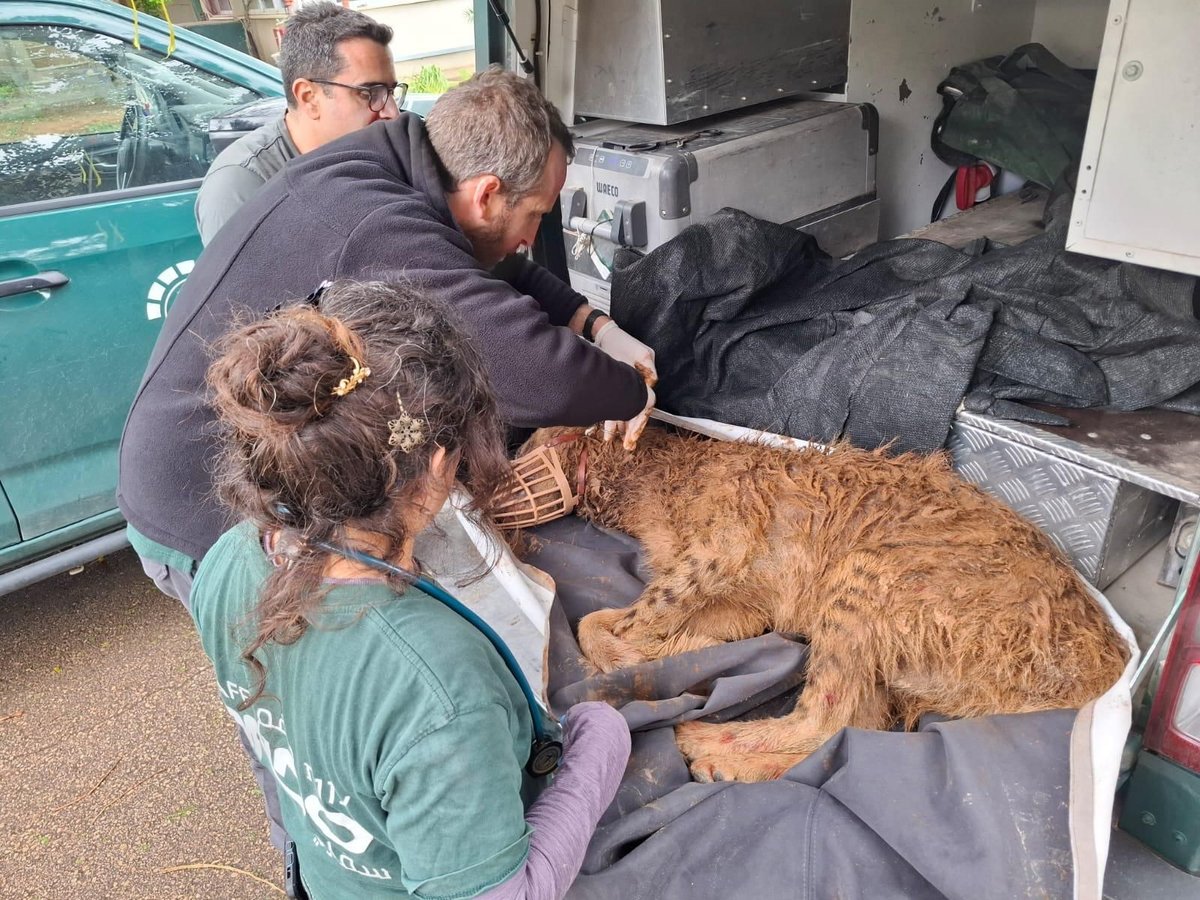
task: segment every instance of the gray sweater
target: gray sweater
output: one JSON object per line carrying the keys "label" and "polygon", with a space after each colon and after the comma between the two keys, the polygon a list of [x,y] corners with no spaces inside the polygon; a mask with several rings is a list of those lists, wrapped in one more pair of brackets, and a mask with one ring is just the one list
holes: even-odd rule
{"label": "gray sweater", "polygon": [[451,302],[472,330],[483,354],[504,420],[513,426],[581,425],[636,416],[646,403],[646,388],[633,368],[613,360],[563,327],[585,299],[544,269],[526,260],[510,259],[493,274],[478,267],[469,242],[453,221],[439,179],[435,154],[419,117],[403,113],[398,119],[377,123],[293,160],[238,211],[204,251],[166,319],[125,425],[119,456],[118,503],[127,520],[145,537],[199,561],[228,524],[214,497],[209,467],[213,456],[212,412],[205,399],[204,379],[211,345],[240,309],[262,314],[282,303],[303,299],[327,279],[404,277]]}
{"label": "gray sweater", "polygon": [[202,244],[208,245],[220,229],[246,201],[256,194],[271,177],[283,169],[287,162],[300,155],[291,138],[282,114],[278,119],[245,135],[223,150],[212,163],[200,187],[195,204],[195,217]]}

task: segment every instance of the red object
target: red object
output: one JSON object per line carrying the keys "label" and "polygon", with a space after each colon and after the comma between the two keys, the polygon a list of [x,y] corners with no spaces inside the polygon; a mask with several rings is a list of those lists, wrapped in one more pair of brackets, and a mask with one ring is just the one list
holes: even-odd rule
{"label": "red object", "polygon": [[981,163],[970,166],[959,166],[956,173],[956,203],[959,210],[971,209],[976,203],[979,190],[992,184],[995,176],[990,166],[985,163]]}
{"label": "red object", "polygon": [[283,23],[273,26],[272,30],[277,49],[281,48],[282,39],[286,31],[286,27]]}
{"label": "red object", "polygon": [[1144,736],[1145,747],[1196,773],[1200,773],[1200,566],[1196,566],[1191,577]]}

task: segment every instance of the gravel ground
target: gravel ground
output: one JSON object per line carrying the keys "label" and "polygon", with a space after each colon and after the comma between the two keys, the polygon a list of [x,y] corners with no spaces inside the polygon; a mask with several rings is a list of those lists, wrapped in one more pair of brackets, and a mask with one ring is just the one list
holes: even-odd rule
{"label": "gravel ground", "polygon": [[234,723],[221,709],[209,666],[187,614],[179,604],[158,593],[142,574],[136,557],[128,550],[87,567],[80,575],[62,575],[0,600],[0,824],[7,847],[0,855],[0,898],[125,898],[129,900],[176,898],[276,898],[282,896],[282,863],[269,843],[261,796],[236,738]]}

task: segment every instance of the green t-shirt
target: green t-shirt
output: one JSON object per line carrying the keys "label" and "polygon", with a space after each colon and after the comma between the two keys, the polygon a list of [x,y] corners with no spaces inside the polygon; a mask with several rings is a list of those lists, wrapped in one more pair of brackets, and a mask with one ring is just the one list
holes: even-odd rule
{"label": "green t-shirt", "polygon": [[183,553],[156,542],[145,536],[131,525],[127,525],[126,530],[127,537],[136,553],[143,558],[150,559],[172,567],[190,576],[196,572],[196,561],[192,559]]}
{"label": "green t-shirt", "polygon": [[245,523],[225,533],[201,563],[192,591],[192,608],[205,651],[213,662],[222,701],[278,782],[285,826],[297,846],[303,882],[313,898],[376,897],[469,898],[508,879],[527,858],[529,837],[522,797],[532,724],[519,686],[485,636],[454,612],[414,588],[400,596],[381,582],[338,583],[329,590],[314,624],[293,645],[270,644],[258,652],[267,669],[267,693],[242,713],[236,709],[255,683],[240,655],[254,626],[247,622],[270,570],[257,530]]}

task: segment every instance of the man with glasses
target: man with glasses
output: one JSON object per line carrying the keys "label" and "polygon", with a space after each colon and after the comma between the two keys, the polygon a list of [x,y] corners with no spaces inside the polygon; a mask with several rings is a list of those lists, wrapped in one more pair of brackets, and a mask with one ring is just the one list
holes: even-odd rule
{"label": "man with glasses", "polygon": [[285,115],[236,141],[215,158],[202,184],[195,205],[195,215],[202,242],[207,245],[233,214],[291,159],[374,122],[397,117],[407,86],[396,83],[393,61],[388,47],[393,30],[364,15],[331,2],[303,5],[288,21],[278,57],[288,106]]}

